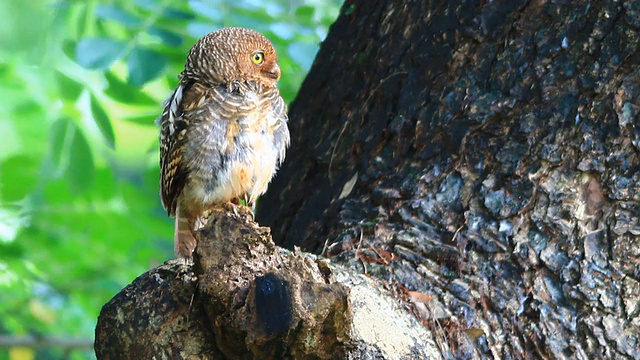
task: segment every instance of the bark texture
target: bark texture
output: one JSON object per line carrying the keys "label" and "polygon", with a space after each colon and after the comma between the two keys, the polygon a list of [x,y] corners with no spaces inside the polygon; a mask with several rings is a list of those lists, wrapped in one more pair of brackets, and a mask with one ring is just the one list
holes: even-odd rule
{"label": "bark texture", "polygon": [[275,246],[267,228],[260,227],[246,217],[239,217],[222,210],[214,210],[207,224],[197,235],[198,244],[192,268],[173,260],[142,275],[105,305],[101,312],[96,330],[95,348],[98,359],[371,359],[436,359],[440,357],[437,346],[429,333],[397,298],[405,293],[392,294],[373,279],[336,268],[324,260],[308,254],[287,251]]}
{"label": "bark texture", "polygon": [[441,1],[347,0],[290,110],[292,145],[284,165],[258,209],[258,222],[270,226],[278,243],[318,253],[413,291],[413,299],[431,299],[416,304],[425,326],[437,335],[441,353],[458,358],[557,358],[561,359],[640,358],[640,98],[640,1]]}

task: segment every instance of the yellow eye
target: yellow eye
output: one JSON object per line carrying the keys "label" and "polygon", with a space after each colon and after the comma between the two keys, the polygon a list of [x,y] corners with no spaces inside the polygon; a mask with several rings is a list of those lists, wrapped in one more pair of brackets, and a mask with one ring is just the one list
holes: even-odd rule
{"label": "yellow eye", "polygon": [[264,53],[259,51],[253,53],[251,58],[253,63],[257,65],[262,65],[264,62]]}

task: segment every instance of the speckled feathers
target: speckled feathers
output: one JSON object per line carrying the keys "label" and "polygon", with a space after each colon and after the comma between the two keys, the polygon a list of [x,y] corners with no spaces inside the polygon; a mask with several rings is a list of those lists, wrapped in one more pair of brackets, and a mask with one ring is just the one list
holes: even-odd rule
{"label": "speckled feathers", "polygon": [[179,257],[190,258],[196,244],[192,234],[196,220],[209,208],[241,197],[252,203],[265,191],[278,166],[283,160],[289,141],[286,106],[276,86],[280,73],[275,50],[270,42],[262,35],[252,30],[240,28],[225,28],[207,35],[197,42],[189,52],[178,86],[166,103],[160,120],[161,132],[161,199],[169,214],[176,216],[175,248]]}
{"label": "speckled feathers", "polygon": [[[230,83],[239,79],[258,82],[268,87],[274,87],[280,76],[280,70],[278,65],[276,52],[270,41],[260,33],[249,29],[234,27],[229,27],[206,35],[195,44],[189,52],[184,70],[181,75],[182,78],[187,78],[212,84],[223,83]],[[251,55],[258,50],[264,53],[264,63],[257,67],[251,60]],[[237,54],[237,56],[228,56],[231,54]]]}

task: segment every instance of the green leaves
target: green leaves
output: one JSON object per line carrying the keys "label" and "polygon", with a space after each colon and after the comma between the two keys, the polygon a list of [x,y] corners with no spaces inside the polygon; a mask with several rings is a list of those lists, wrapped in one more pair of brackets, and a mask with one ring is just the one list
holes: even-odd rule
{"label": "green leaves", "polygon": [[108,146],[115,149],[115,135],[112,126],[111,122],[106,112],[98,101],[95,96],[91,96],[90,106],[93,117],[96,124],[100,130]]}
{"label": "green leaves", "polygon": [[128,57],[129,81],[134,85],[142,87],[141,86],[160,75],[167,63],[166,59],[157,53],[153,51],[140,48],[135,48]]}
{"label": "green leaves", "polygon": [[8,202],[19,201],[31,193],[37,184],[38,178],[39,161],[32,156],[21,154],[9,158],[2,162],[0,166],[0,182],[2,185],[2,202]]}
{"label": "green leaves", "polygon": [[189,0],[189,6],[193,12],[199,14],[200,16],[204,16],[212,20],[216,21],[220,21],[223,19],[223,15],[221,9],[213,4],[205,1],[197,0]]}
{"label": "green leaves", "polygon": [[123,10],[112,5],[101,5],[96,8],[96,14],[99,18],[104,19],[114,20],[118,22],[124,26],[130,28],[135,28],[139,27],[142,23],[141,19]]}
{"label": "green leaves", "polygon": [[[99,308],[116,292],[145,270],[171,256],[173,223],[162,208],[158,195],[158,134],[154,121],[162,110],[162,103],[175,87],[189,48],[200,36],[226,26],[244,26],[263,32],[276,46],[283,74],[279,87],[287,102],[293,99],[320,42],[338,12],[341,0],[317,1],[264,0],[260,1],[208,0],[171,1],[167,0],[126,0],[94,1],[54,0],[49,2],[9,1],[5,12],[0,11],[0,21],[5,27],[0,32],[9,41],[0,62],[0,111],[0,223],[0,328],[11,334],[34,332],[44,335],[92,337]],[[56,324],[43,323],[26,305],[35,302],[55,310]],[[52,359],[67,357],[75,359],[92,358],[92,354],[73,350],[69,355],[52,348],[43,351]]]}
{"label": "green leaves", "polygon": [[75,127],[69,119],[64,118],[59,120],[52,124],[50,131],[49,144],[50,150],[49,148],[50,159],[57,171],[57,177],[66,169],[66,163],[69,157],[69,151],[71,139],[75,131]]}
{"label": "green leaves", "polygon": [[171,47],[180,46],[183,42],[181,36],[173,32],[156,27],[150,27],[148,32],[151,35],[158,37],[162,41],[164,46],[173,46]]}
{"label": "green leaves", "polygon": [[84,192],[91,188],[94,182],[95,166],[91,149],[83,133],[76,130],[73,134],[70,149],[68,166],[65,175],[70,184],[72,189],[82,192]]}
{"label": "green leaves", "polygon": [[294,42],[288,46],[287,51],[288,55],[300,66],[305,70],[305,72],[309,70],[314,59],[314,58],[309,56],[309,54],[315,54],[319,47],[315,44],[304,42]]}
{"label": "green leaves", "polygon": [[83,85],[59,71],[56,71],[55,74],[59,92],[65,100],[75,101],[80,95],[84,89]]}
{"label": "green leaves", "polygon": [[95,166],[92,151],[84,135],[70,119],[66,118],[62,118],[54,123],[51,128],[50,137],[50,155],[57,174],[62,175],[74,191],[85,192],[91,188],[94,182]]}
{"label": "green leaves", "polygon": [[311,6],[305,5],[301,6],[299,6],[295,11],[296,18],[300,21],[298,22],[304,24],[308,24],[310,25],[314,23],[313,19],[315,12],[315,8]]}
{"label": "green leaves", "polygon": [[119,78],[115,73],[109,71],[103,74],[107,80],[108,86],[104,94],[108,96],[112,99],[127,104],[133,104],[141,106],[150,106],[159,107],[158,101],[152,98],[138,88],[133,86]]}
{"label": "green leaves", "polygon": [[79,64],[89,69],[100,70],[106,70],[118,59],[122,56],[126,47],[123,43],[106,38],[94,38],[81,40],[76,47],[76,59]]}

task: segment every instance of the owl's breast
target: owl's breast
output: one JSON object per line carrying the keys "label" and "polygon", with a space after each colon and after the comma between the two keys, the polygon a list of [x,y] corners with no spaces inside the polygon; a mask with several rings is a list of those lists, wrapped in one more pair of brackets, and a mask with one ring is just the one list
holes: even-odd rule
{"label": "owl's breast", "polygon": [[[207,117],[211,120],[202,122],[195,126],[191,134],[199,134],[191,140],[187,149],[190,154],[185,154],[190,162],[190,178],[184,190],[187,197],[201,204],[205,207],[247,195],[251,203],[266,191],[268,185],[276,170],[281,150],[277,147],[273,129],[276,123],[280,121],[276,115],[272,113],[271,108],[255,94],[249,94],[241,100],[236,99],[222,111],[215,112],[219,117]],[[235,107],[234,111],[229,107]]]}
{"label": "owl's breast", "polygon": [[233,168],[232,173],[238,173],[240,178],[247,174],[246,193],[248,193],[250,202],[254,201],[266,191],[267,187],[277,168],[279,150],[277,149],[273,131],[274,116],[267,111],[260,111],[258,117],[246,117],[239,119],[239,132],[236,138],[236,161],[232,164]]}

